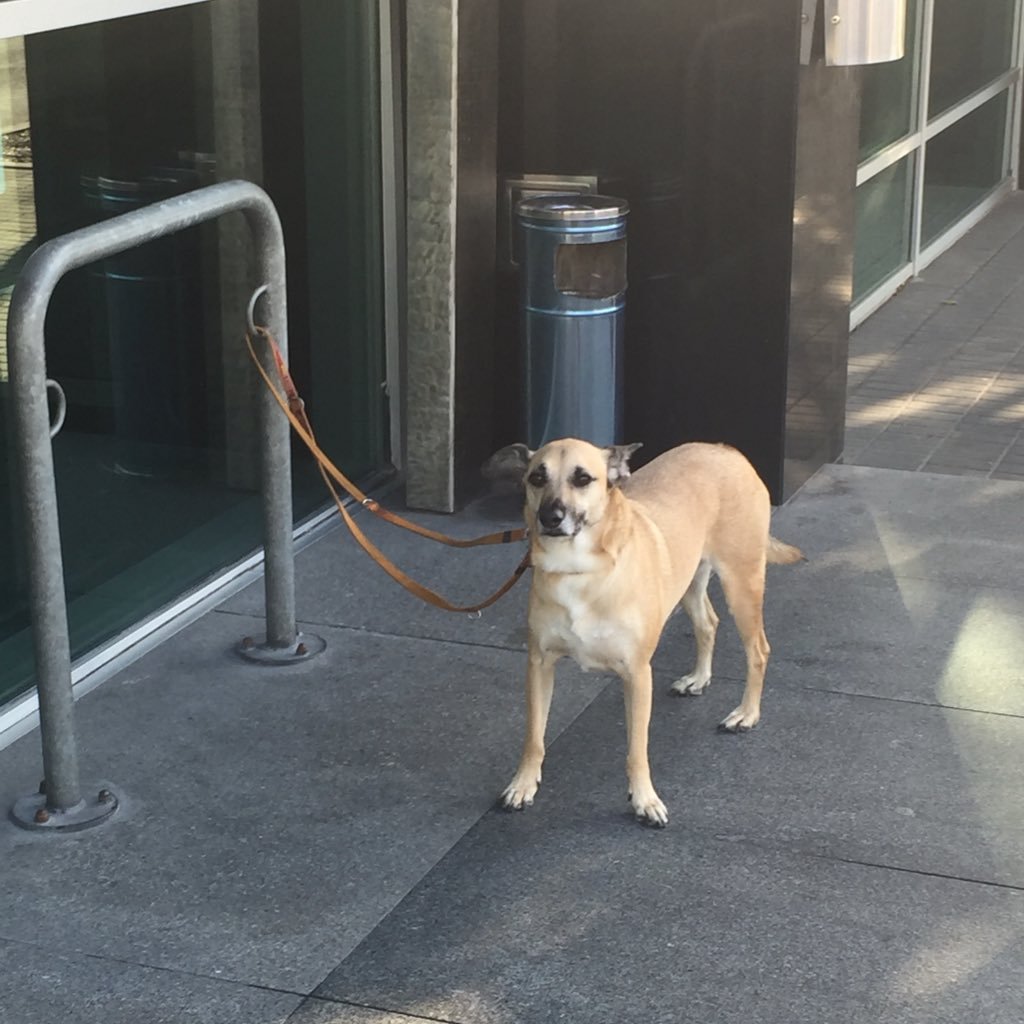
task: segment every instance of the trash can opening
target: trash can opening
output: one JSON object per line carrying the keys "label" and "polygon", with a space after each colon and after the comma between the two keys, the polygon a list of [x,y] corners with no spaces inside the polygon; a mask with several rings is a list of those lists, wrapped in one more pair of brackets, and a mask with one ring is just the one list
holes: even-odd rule
{"label": "trash can opening", "polygon": [[555,254],[554,269],[555,287],[561,293],[591,299],[608,298],[620,295],[626,290],[626,239],[622,238],[610,241],[583,244],[559,243]]}

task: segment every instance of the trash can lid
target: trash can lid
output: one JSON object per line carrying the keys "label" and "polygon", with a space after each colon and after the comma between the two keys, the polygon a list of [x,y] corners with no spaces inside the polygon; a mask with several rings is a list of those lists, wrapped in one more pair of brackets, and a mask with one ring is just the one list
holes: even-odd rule
{"label": "trash can lid", "polygon": [[521,199],[517,205],[518,214],[532,219],[566,223],[573,223],[611,219],[625,216],[629,211],[629,205],[626,200],[608,196],[589,194],[568,195],[564,194],[550,194]]}

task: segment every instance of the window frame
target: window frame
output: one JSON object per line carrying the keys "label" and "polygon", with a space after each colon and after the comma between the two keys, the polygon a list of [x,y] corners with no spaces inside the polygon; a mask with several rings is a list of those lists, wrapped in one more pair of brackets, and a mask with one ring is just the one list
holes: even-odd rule
{"label": "window frame", "polygon": [[[917,80],[915,87],[916,105],[912,118],[912,129],[906,135],[858,164],[855,185],[860,186],[905,157],[913,156],[915,161],[911,201],[912,211],[909,261],[861,297],[854,299],[850,314],[850,330],[854,328],[882,305],[903,285],[918,274],[988,214],[1008,192],[1017,186],[1019,172],[1022,89],[1022,8],[1024,0],[1015,0],[1010,69],[1000,74],[930,120],[928,114],[935,0],[921,0],[917,10],[916,53],[906,55],[914,61]],[[1008,96],[1006,120],[1003,139],[1003,165],[1008,171],[991,192],[928,244],[922,245],[922,220],[927,147],[931,140],[1003,92]]]}

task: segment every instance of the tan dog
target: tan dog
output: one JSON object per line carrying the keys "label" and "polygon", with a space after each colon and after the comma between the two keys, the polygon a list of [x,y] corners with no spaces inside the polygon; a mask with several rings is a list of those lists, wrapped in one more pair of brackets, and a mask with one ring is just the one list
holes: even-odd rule
{"label": "tan dog", "polygon": [[742,702],[720,725],[731,732],[752,728],[759,721],[762,686],[769,652],[762,615],[766,562],[789,563],[802,559],[802,552],[769,536],[770,501],[766,488],[745,456],[725,445],[687,444],[665,453],[631,476],[627,461],[639,445],[600,448],[576,439],[550,442],[535,453],[522,445],[512,445],[493,456],[484,471],[491,477],[521,473],[526,489],[525,511],[533,570],[528,615],[527,729],[520,766],[502,798],[506,808],[530,806],[540,783],[555,665],[562,656],[572,656],[583,668],[615,672],[623,679],[628,743],[626,766],[631,803],[638,819],[661,827],[667,823],[667,811],[651,782],[647,748],[652,699],[651,661],[667,619],[680,602],[693,622],[697,650],[695,671],[677,680],[671,689],[678,694],[701,694],[709,683],[718,618],[706,593],[711,570],[717,571],[747,654],[747,678]]}

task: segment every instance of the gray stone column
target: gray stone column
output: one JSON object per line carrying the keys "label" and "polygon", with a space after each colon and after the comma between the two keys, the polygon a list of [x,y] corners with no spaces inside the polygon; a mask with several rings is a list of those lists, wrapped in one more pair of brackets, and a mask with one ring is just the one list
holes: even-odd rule
{"label": "gray stone column", "polygon": [[449,512],[454,506],[455,262],[457,135],[457,34],[458,0],[435,0],[407,5],[407,359],[406,363],[407,501],[413,506]]}
{"label": "gray stone column", "polygon": [[492,0],[444,0],[429,3],[416,1],[407,7],[407,322],[406,438],[407,501],[415,507],[449,512],[478,483],[478,466],[491,451],[494,329],[497,178],[497,117],[498,5]]}

